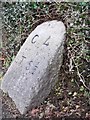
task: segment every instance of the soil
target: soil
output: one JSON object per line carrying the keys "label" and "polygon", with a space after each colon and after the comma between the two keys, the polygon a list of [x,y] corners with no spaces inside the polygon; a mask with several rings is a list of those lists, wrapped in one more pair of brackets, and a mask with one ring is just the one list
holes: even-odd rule
{"label": "soil", "polygon": [[[90,120],[90,104],[88,98],[83,95],[83,93],[78,93],[74,92],[74,89],[77,90],[78,92],[78,90],[77,86],[73,89],[69,87],[72,86],[71,81],[70,83],[67,76],[67,81],[67,83],[65,80],[62,73],[63,73],[63,64],[60,71],[60,79],[62,78],[63,79],[58,81],[58,82],[55,87],[43,103],[39,106],[28,111],[26,114],[22,115],[20,113],[17,109],[14,103],[10,97],[6,94],[1,91],[2,95],[2,117],[3,119],[6,118],[24,119],[27,118],[34,120],[42,119],[49,119],[53,120],[57,119],[62,120],[73,119],[78,120],[76,119],[86,120]],[[68,94],[70,90],[71,89],[73,90],[72,93],[73,94]],[[56,88],[59,88],[60,86],[60,90],[58,92]],[[66,78],[66,77],[64,74],[65,78]]]}

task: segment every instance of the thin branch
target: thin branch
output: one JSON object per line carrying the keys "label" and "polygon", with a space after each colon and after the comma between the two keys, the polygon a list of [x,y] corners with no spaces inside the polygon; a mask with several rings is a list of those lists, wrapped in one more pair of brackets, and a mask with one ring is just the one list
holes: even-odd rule
{"label": "thin branch", "polygon": [[90,91],[90,88],[89,88],[86,86],[84,77],[80,74],[78,66],[75,62],[76,61],[72,58],[73,61],[77,70],[77,73],[80,80],[81,83],[82,81],[83,86]]}

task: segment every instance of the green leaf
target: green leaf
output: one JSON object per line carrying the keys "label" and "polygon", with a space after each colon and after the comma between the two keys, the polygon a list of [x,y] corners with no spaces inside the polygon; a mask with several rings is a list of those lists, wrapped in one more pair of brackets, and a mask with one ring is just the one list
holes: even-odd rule
{"label": "green leaf", "polygon": [[84,92],[84,87],[82,85],[80,88],[81,93],[83,90]]}

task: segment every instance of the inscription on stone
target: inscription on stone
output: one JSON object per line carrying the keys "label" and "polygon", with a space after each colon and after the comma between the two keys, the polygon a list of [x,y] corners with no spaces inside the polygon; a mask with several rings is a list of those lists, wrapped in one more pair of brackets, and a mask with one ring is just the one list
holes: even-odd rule
{"label": "inscription on stone", "polygon": [[36,106],[40,105],[48,95],[58,79],[58,73],[60,69],[61,64],[62,64],[64,44],[65,34],[65,27],[63,23],[60,21],[55,20],[51,21],[48,21],[43,23],[35,28],[35,30],[31,32],[31,33],[28,37],[16,56],[14,60],[10,66],[8,70],[4,76],[1,86],[1,89],[5,92],[9,94],[9,95],[12,99],[15,102],[16,106],[21,113],[22,114],[23,114],[28,111],[27,110],[31,109]]}

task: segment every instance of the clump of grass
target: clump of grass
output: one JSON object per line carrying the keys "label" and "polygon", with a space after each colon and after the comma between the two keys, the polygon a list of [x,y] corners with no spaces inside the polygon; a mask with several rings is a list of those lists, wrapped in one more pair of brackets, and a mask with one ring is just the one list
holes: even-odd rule
{"label": "clump of grass", "polygon": [[[74,3],[69,3],[57,4],[58,11],[59,11],[62,16],[65,23],[66,23],[67,29],[67,38],[66,43],[67,47],[66,52],[68,60],[67,62],[67,59],[65,59],[64,66],[66,65],[68,69],[63,71],[64,73],[65,71],[67,75],[71,77],[68,79],[72,81],[70,81],[72,84],[73,90],[74,90],[74,86],[77,86],[77,90],[76,88],[75,91],[77,91],[78,95],[81,94],[85,95],[86,97],[86,93],[88,94],[87,96],[89,99],[90,91],[90,81],[89,83],[90,77],[90,73],[89,75],[90,69],[89,64],[90,60],[90,56],[89,45],[90,44],[89,37],[89,29],[90,31],[89,24],[89,3],[84,3],[82,2],[77,4],[78,3],[72,4]],[[64,13],[65,11],[65,15]]]}

